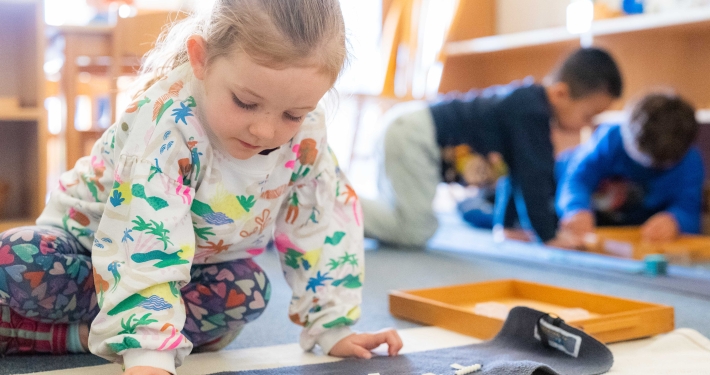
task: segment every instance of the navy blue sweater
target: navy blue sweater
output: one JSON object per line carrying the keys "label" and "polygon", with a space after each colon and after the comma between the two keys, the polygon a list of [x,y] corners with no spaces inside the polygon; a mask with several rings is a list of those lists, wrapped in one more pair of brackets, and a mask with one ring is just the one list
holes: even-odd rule
{"label": "navy blue sweater", "polygon": [[689,233],[699,233],[700,228],[702,189],[704,178],[703,160],[697,147],[692,147],[680,162],[670,169],[656,169],[643,166],[629,157],[624,148],[619,125],[605,125],[598,128],[590,141],[576,148],[566,158],[559,160],[560,174],[557,208],[561,217],[573,214],[580,210],[592,210],[592,195],[603,180],[611,178],[627,180],[639,186],[640,194],[639,203],[620,209],[618,213],[622,225],[641,225],[653,215],[663,211],[671,213],[677,220],[682,232]]}
{"label": "navy blue sweater", "polygon": [[[437,140],[440,148],[465,144],[478,153],[487,155],[491,152],[499,152],[508,166],[512,191],[518,202],[524,201],[524,212],[518,207],[521,224],[529,223],[532,228],[524,228],[534,231],[542,241],[550,240],[555,236],[557,224],[554,202],[555,191],[553,146],[551,142],[550,126],[552,111],[544,87],[534,83],[530,78],[503,86],[496,86],[480,91],[470,91],[466,93],[448,94],[440,101],[431,105],[430,109],[437,129]],[[504,199],[507,203],[513,200]],[[496,211],[502,209],[496,206]]]}

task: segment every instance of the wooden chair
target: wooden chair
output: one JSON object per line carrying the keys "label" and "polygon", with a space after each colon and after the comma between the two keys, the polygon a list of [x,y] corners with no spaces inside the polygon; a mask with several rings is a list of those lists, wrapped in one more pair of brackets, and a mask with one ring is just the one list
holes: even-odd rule
{"label": "wooden chair", "polygon": [[121,75],[125,74],[125,68],[129,67],[135,73],[140,67],[142,57],[153,48],[158,37],[166,26],[180,19],[185,17],[186,13],[181,13],[162,11],[139,12],[136,16],[128,18],[119,18],[114,29],[112,47],[112,62],[110,70],[111,85],[111,99],[112,121],[117,120],[116,105],[116,97],[118,93],[117,80]]}
{"label": "wooden chair", "polygon": [[[116,101],[118,93],[117,81],[119,77],[126,75],[135,75],[140,67],[143,56],[152,49],[163,28],[175,21],[184,17],[185,13],[152,10],[150,11],[139,11],[135,16],[127,18],[117,18],[115,26],[111,29],[109,37],[109,47],[110,59],[108,64],[102,62],[106,61],[106,57],[100,57],[92,59],[89,65],[79,67],[76,71],[108,76],[110,84],[108,92],[110,100],[111,122],[116,121],[117,117]],[[66,162],[67,168],[72,168],[78,159],[85,155],[87,149],[100,137],[104,130],[94,124],[89,131],[80,131],[76,129],[73,122],[74,116],[68,116],[68,122],[65,129],[66,155]],[[74,111],[76,107],[74,95],[66,95],[66,106],[68,111]],[[76,77],[62,77],[72,82],[76,83]]]}

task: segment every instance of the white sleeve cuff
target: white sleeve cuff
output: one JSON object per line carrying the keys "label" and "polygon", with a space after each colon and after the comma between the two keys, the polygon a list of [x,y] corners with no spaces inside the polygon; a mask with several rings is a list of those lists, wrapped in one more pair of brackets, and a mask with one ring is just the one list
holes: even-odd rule
{"label": "white sleeve cuff", "polygon": [[123,354],[123,360],[125,369],[138,366],[148,366],[163,369],[173,374],[176,374],[175,360],[176,354],[176,350],[168,351],[163,351],[139,349],[128,349]]}
{"label": "white sleeve cuff", "polygon": [[324,354],[328,355],[334,345],[344,338],[354,333],[349,327],[341,327],[329,329],[318,337],[316,341],[323,351]]}

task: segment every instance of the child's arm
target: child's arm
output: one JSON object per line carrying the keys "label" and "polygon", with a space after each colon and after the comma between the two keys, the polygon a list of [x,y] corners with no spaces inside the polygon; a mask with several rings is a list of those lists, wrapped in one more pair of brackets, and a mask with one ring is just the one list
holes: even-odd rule
{"label": "child's arm", "polygon": [[[191,350],[192,345],[181,333],[185,320],[185,306],[180,296],[180,288],[190,280],[190,272],[195,243],[190,211],[194,189],[183,184],[184,178],[195,177],[178,161],[191,160],[191,151],[177,129],[169,133],[161,126],[156,125],[157,143],[138,135],[139,139],[116,140],[122,142],[145,142],[141,156],[121,155],[116,158],[115,182],[96,233],[92,256],[95,283],[100,311],[92,324],[89,343],[92,352],[105,358],[124,364],[127,369],[140,366],[152,367],[175,373],[175,368]],[[168,151],[160,153],[160,145],[174,140],[174,146]]]}
{"label": "child's arm", "polygon": [[554,210],[554,188],[555,184],[553,170],[554,166],[553,151],[550,137],[549,124],[549,119],[546,115],[530,114],[524,118],[518,118],[518,114],[503,114],[503,119],[510,124],[508,161],[510,172],[511,184],[519,219],[525,230],[533,229],[542,242],[554,238],[557,225],[557,220]]}
{"label": "child's arm", "polygon": [[[568,227],[576,232],[593,229],[593,218],[591,199],[593,193],[609,169],[614,157],[611,151],[608,136],[603,136],[594,138],[587,143],[580,146],[574,151],[559,177],[556,202],[556,208],[563,227]],[[582,230],[575,230],[577,226]],[[591,222],[592,228],[588,228]]]}
{"label": "child's arm", "polygon": [[289,314],[292,321],[305,327],[300,339],[302,348],[309,350],[317,343],[327,354],[338,341],[352,334],[349,328],[359,318],[364,264],[362,215],[358,196],[338,166],[335,157],[327,146],[323,113],[321,108],[308,115],[302,128],[303,137],[295,140],[298,145],[297,158],[293,171],[292,185],[287,192],[287,197],[276,221],[275,244],[279,252],[286,279],[293,291]]}
{"label": "child's arm", "polygon": [[675,168],[681,168],[678,171],[680,178],[674,181],[672,185],[668,186],[667,191],[672,196],[671,201],[668,207],[664,212],[671,214],[677,222],[677,226],[680,232],[697,234],[700,233],[700,228],[702,201],[702,195],[704,179],[704,168],[701,156],[697,148],[692,148],[682,162]]}

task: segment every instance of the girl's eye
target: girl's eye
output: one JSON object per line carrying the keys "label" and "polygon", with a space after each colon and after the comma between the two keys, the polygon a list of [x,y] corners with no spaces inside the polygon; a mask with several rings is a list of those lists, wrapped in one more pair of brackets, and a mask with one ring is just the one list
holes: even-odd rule
{"label": "girl's eye", "polygon": [[232,94],[232,98],[234,103],[239,107],[246,110],[252,110],[256,108],[257,106],[257,104],[247,104],[243,102],[234,94]]}
{"label": "girl's eye", "polygon": [[290,121],[299,122],[303,119],[303,116],[300,116],[296,117],[286,112],[285,111],[284,116],[285,118]]}

